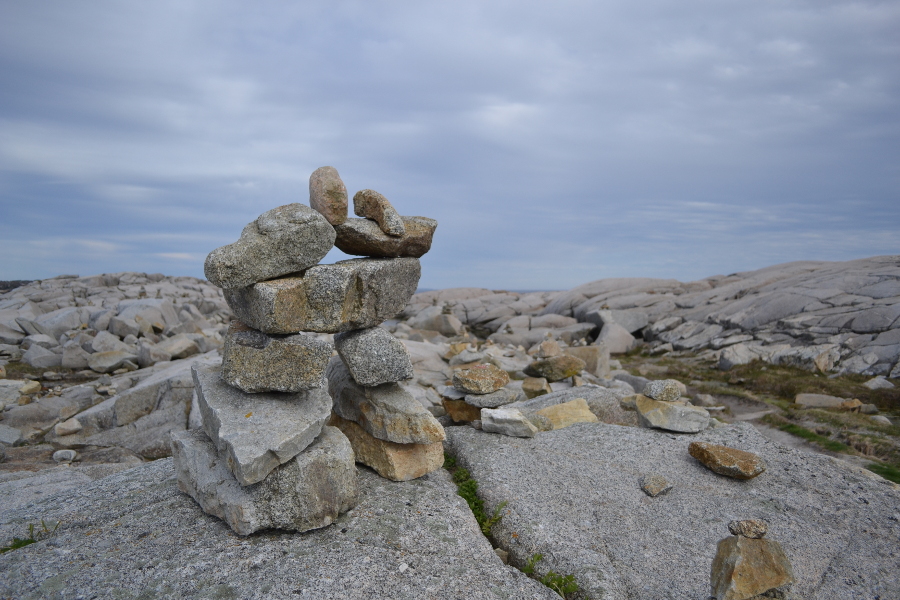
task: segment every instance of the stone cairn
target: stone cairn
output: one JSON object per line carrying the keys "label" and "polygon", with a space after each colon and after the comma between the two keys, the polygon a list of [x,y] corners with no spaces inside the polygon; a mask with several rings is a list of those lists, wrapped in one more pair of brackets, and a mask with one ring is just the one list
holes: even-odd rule
{"label": "stone cairn", "polygon": [[[360,218],[348,218],[347,190],[334,167],[321,167],[310,178],[310,206],[294,203],[268,210],[244,228],[237,242],[213,250],[205,261],[205,276],[221,289],[237,320],[230,325],[224,344],[222,367],[193,367],[192,374],[204,427],[171,436],[179,488],[193,497],[206,512],[222,519],[241,536],[267,527],[301,532],[326,526],[357,503],[358,490],[355,461],[370,466],[383,476],[398,481],[419,477],[442,466],[444,429],[428,411],[397,383],[414,375],[406,347],[378,325],[401,311],[417,288],[420,275],[419,257],[429,250],[437,222],[423,217],[401,217],[384,196],[368,189],[354,195],[354,211]],[[363,257],[325,265],[318,264],[334,245],[346,253]]]}

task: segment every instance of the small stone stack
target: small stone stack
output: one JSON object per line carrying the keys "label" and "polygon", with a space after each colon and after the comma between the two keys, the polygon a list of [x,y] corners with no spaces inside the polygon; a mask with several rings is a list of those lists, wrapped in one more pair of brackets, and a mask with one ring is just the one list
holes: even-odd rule
{"label": "small stone stack", "polygon": [[681,399],[685,387],[675,379],[649,381],[643,389],[643,394],[638,394],[629,399],[629,405],[633,400],[633,405],[638,413],[642,426],[684,433],[696,433],[707,428],[710,421],[710,416],[707,410],[690,404],[686,399]]}
{"label": "small stone stack", "polygon": [[[311,207],[294,203],[269,210],[244,228],[238,241],[212,251],[205,262],[206,278],[223,289],[227,303],[239,320],[231,324],[224,343],[222,367],[193,368],[193,376],[204,429],[173,434],[173,452],[180,488],[194,498],[206,512],[222,518],[239,534],[245,535],[266,527],[300,531],[326,526],[356,504],[358,492],[353,445],[338,427],[326,426],[335,403],[329,393],[326,371],[335,348],[318,334],[371,329],[403,308],[417,286],[421,268],[416,256],[352,259],[329,265],[318,264],[339,238],[334,225],[346,220],[347,194],[336,170],[325,166],[310,177]],[[429,246],[436,222],[418,240],[420,246]]]}
{"label": "small stone stack", "polygon": [[452,380],[452,387],[445,387],[442,391],[442,404],[448,415],[456,422],[469,422],[481,420],[481,408],[497,408],[520,399],[520,392],[505,387],[510,381],[509,374],[491,363],[480,363],[454,372]]}

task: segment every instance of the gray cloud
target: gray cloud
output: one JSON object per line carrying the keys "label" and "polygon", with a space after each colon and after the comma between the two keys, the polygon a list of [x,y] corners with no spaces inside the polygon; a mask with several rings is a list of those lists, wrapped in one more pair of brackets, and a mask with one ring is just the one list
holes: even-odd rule
{"label": "gray cloud", "polygon": [[308,174],[323,163],[337,166],[351,190],[369,187],[384,192],[404,214],[430,215],[441,222],[432,252],[423,259],[423,287],[478,285],[499,288],[561,288],[608,276],[659,276],[689,279],[798,259],[839,260],[898,251],[900,96],[900,7],[890,2],[713,3],[690,0],[684,3],[459,3],[271,2],[248,6],[234,2],[89,3],[13,4],[3,8],[0,23],[0,176],[2,279],[136,269],[202,276],[202,259],[209,250],[236,238],[242,226],[269,207],[305,199]]}

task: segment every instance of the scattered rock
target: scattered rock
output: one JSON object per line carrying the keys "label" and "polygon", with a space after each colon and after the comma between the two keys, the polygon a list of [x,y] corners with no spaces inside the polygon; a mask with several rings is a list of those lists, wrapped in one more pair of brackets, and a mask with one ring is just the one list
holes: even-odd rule
{"label": "scattered rock", "polygon": [[77,451],[70,449],[64,449],[55,451],[52,456],[53,460],[59,463],[68,463],[74,461],[77,457]]}
{"label": "scattered rock", "polygon": [[662,380],[651,381],[644,386],[642,394],[655,400],[661,401],[672,402],[677,400],[681,397],[685,386],[676,380],[668,379]]}
{"label": "scattered rock", "polygon": [[840,408],[848,399],[822,394],[803,393],[795,395],[795,403],[801,406],[811,408]]}
{"label": "scattered rock", "polygon": [[556,340],[551,339],[545,340],[538,345],[538,350],[535,356],[538,358],[550,358],[559,356],[562,354],[562,350],[559,344]]}
{"label": "scattered rock", "polygon": [[323,215],[332,226],[339,226],[347,220],[348,210],[348,196],[346,188],[336,169],[330,166],[317,168],[311,175],[309,181],[310,206]]}
{"label": "scattered rock", "polygon": [[19,429],[0,423],[0,443],[8,445],[15,445],[22,441],[22,433]]}
{"label": "scattered rock", "polygon": [[212,442],[202,430],[187,430],[173,434],[172,439],[174,465],[179,489],[188,494],[208,513],[222,519],[237,533],[245,536],[262,529],[278,529],[301,532],[330,525],[344,512],[356,505],[358,498],[357,472],[354,462],[354,452],[348,439],[336,428],[326,426],[305,450],[276,468],[258,483],[241,486]]}
{"label": "scattered rock", "polygon": [[507,436],[529,438],[534,436],[539,430],[520,410],[512,408],[499,408],[495,409],[481,409],[481,420],[482,430],[489,433],[498,433]]}
{"label": "scattered rock", "polygon": [[249,393],[275,391],[293,393],[326,386],[325,370],[332,353],[332,345],[307,334],[281,335],[269,335],[253,329],[238,321],[233,321],[227,332],[223,349],[222,378],[228,384]]}
{"label": "scattered rock", "polygon": [[64,436],[73,434],[81,431],[83,427],[78,419],[73,417],[54,426],[54,431],[57,436]]}
{"label": "scattered rock", "polygon": [[334,338],[335,348],[358,385],[370,387],[412,379],[414,374],[410,356],[403,343],[380,326],[336,334]]}
{"label": "scattered rock", "polygon": [[553,392],[552,391],[547,380],[542,377],[530,377],[523,380],[522,386],[522,390],[526,398],[532,398]]}
{"label": "scattered rock", "polygon": [[547,407],[536,411],[536,413],[545,417],[550,421],[553,429],[561,429],[577,423],[596,423],[600,420],[591,412],[585,399],[581,398]]}
{"label": "scattered rock", "polygon": [[709,425],[709,413],[704,409],[694,406],[675,403],[657,401],[642,395],[638,395],[635,399],[635,407],[640,418],[641,424],[646,427],[652,427],[665,430],[686,433],[695,433],[703,430]]}
{"label": "scattered rock", "polygon": [[366,219],[349,218],[342,224],[335,227],[337,235],[335,245],[343,252],[350,255],[387,258],[406,257],[419,258],[430,250],[434,233],[437,227],[437,221],[424,217],[400,217],[406,232],[400,236],[391,236],[383,232],[376,222]]}
{"label": "scattered rock", "polygon": [[110,373],[121,367],[127,362],[137,363],[138,358],[137,354],[130,350],[114,350],[106,352],[96,352],[90,355],[88,362],[89,367],[93,370],[100,373]]}
{"label": "scattered rock", "polygon": [[454,387],[469,394],[488,394],[494,392],[508,384],[510,380],[508,374],[504,371],[492,364],[480,364],[467,369],[463,369],[455,372],[452,379]]}
{"label": "scattered rock", "polygon": [[264,213],[244,228],[238,241],[214,250],[207,256],[204,266],[205,277],[215,285],[224,289],[244,288],[260,282],[304,270],[317,264],[334,245],[335,231],[323,215],[304,204],[294,203],[275,208]]}
{"label": "scattered rock", "polygon": [[619,354],[626,353],[634,347],[635,343],[635,338],[624,328],[616,323],[608,323],[603,326],[595,344],[604,347],[612,354]]}
{"label": "scattered rock", "polygon": [[591,346],[568,347],[563,350],[564,353],[580,359],[585,363],[584,371],[597,377],[604,378],[608,377],[610,372],[609,361],[609,350],[604,346],[599,346],[593,345]]}
{"label": "scattered rock", "polygon": [[327,369],[328,383],[335,413],[344,419],[357,423],[369,434],[382,440],[403,444],[431,444],[445,440],[444,428],[436,421],[434,416],[397,383],[387,383],[373,387],[365,387],[356,383],[340,357],[332,357]]}
{"label": "scattered rock", "polygon": [[303,275],[261,282],[245,288],[224,290],[225,298],[237,317],[249,326],[267,333],[293,333],[304,331],[332,333],[372,327],[399,313],[415,290],[421,273],[419,261],[413,257],[392,259],[353,259],[329,265],[317,265],[306,270]]}
{"label": "scattered rock", "polygon": [[656,497],[665,494],[675,486],[668,482],[663,476],[656,474],[649,474],[642,477],[639,482],[641,488],[649,497]]}
{"label": "scattered rock", "polygon": [[585,363],[580,359],[570,355],[558,355],[551,357],[536,361],[532,363],[524,370],[525,374],[531,377],[543,377],[549,382],[556,382],[577,375],[583,371],[585,367]]}
{"label": "scattered rock", "polygon": [[766,470],[766,465],[760,457],[753,453],[718,445],[702,442],[693,442],[688,446],[689,454],[716,473],[737,479],[746,480],[755,478]]}
{"label": "scattered rock", "polygon": [[340,429],[350,441],[357,461],[372,468],[381,476],[394,481],[407,481],[421,477],[442,467],[444,458],[442,442],[436,442],[428,444],[402,444],[375,438],[356,423],[333,414],[330,424]]}
{"label": "scattered rock", "polygon": [[373,190],[366,189],[357,192],[353,197],[354,207],[354,212],[357,216],[367,218],[375,221],[383,232],[391,236],[403,236],[406,232],[404,224],[400,216],[388,200],[381,194]]}
{"label": "scattered rock", "polygon": [[311,444],[327,421],[331,412],[332,401],[326,389],[321,388],[290,394],[271,392],[250,395],[230,386],[221,379],[219,367],[192,367],[192,373],[203,419],[203,430],[226,458],[226,462],[240,485],[245,486],[261,481],[275,468],[291,459]]}
{"label": "scattered rock", "polygon": [[35,368],[43,369],[61,366],[61,355],[53,352],[39,345],[35,344],[28,348],[22,357],[22,361]]}
{"label": "scattered rock", "polygon": [[882,415],[874,415],[870,416],[870,420],[876,423],[883,425],[891,426],[893,424],[889,418]]}
{"label": "scattered rock", "polygon": [[869,389],[873,390],[882,389],[891,389],[895,387],[893,383],[889,382],[884,376],[879,376],[864,383],[863,385]]}

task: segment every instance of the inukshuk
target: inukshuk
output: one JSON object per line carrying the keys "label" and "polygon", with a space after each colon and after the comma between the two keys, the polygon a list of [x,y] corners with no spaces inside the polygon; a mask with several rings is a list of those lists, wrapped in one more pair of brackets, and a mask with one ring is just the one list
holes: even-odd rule
{"label": "inukshuk", "polygon": [[[441,466],[433,459],[434,443],[443,439],[443,428],[416,402],[414,407],[395,398],[365,402],[375,392],[394,391],[395,382],[411,376],[411,364],[403,346],[405,365],[398,367],[396,341],[377,325],[401,311],[416,288],[421,270],[417,258],[429,249],[436,222],[418,217],[400,218],[385,199],[382,211],[372,217],[385,221],[384,213],[393,212],[391,243],[386,243],[363,226],[353,229],[364,235],[351,235],[356,253],[371,246],[365,255],[378,258],[352,259],[331,265],[318,265],[337,240],[340,248],[341,225],[347,221],[347,193],[335,169],[325,166],[310,177],[310,205],[290,204],[267,211],[243,229],[239,241],[215,250],[207,257],[204,273],[211,282],[223,288],[225,298],[237,318],[227,332],[221,367],[193,368],[195,386],[204,428],[173,435],[173,453],[180,488],[194,498],[206,512],[222,518],[242,536],[264,528],[304,531],[328,525],[357,502],[355,459],[368,464],[389,455],[388,462],[402,468],[382,472],[381,463],[372,465],[378,472],[396,479],[410,479]],[[349,361],[368,374],[382,372],[376,385],[371,378],[358,386],[351,376],[346,383],[364,391],[355,404],[350,395],[341,403],[325,376],[334,348],[320,333],[348,332],[343,335],[360,341],[347,343]],[[387,443],[397,445],[402,458],[417,457],[419,465],[430,467],[413,475],[406,460],[397,459],[398,449],[381,450],[368,430]],[[344,418],[333,417],[337,428],[327,425],[333,409]],[[397,235],[397,223],[414,225]],[[432,420],[423,422],[420,411]]]}

